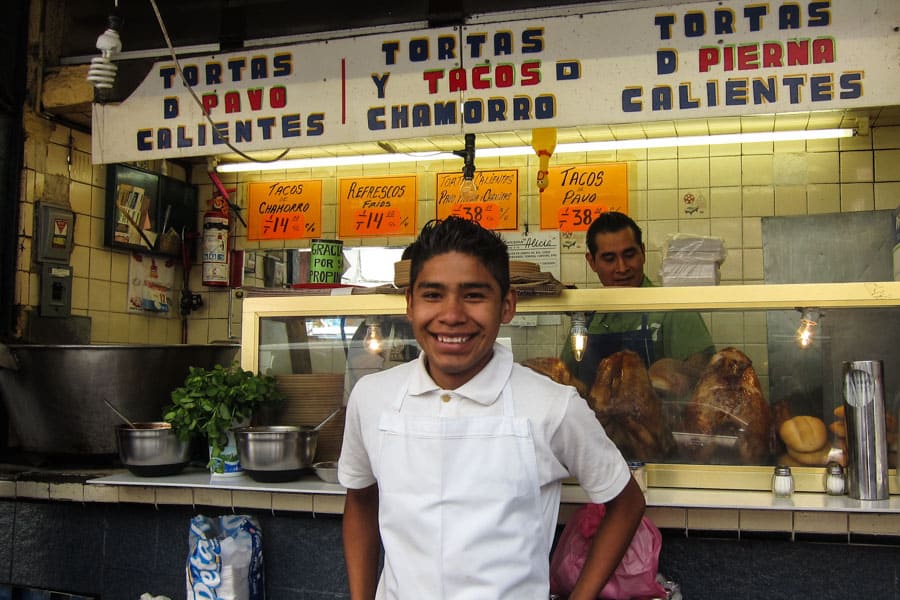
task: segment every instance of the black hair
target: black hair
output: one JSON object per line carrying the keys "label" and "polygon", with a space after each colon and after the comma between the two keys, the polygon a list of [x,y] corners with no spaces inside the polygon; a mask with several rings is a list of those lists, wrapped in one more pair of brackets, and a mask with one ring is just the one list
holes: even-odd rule
{"label": "black hair", "polygon": [[620,231],[626,228],[631,228],[634,234],[635,240],[638,246],[643,247],[642,236],[642,231],[635,221],[625,214],[620,212],[610,211],[603,213],[591,223],[586,235],[586,244],[589,252],[593,257],[597,250],[596,238],[597,234],[604,233],[612,233]]}
{"label": "black hair", "polygon": [[413,288],[425,262],[433,257],[450,252],[460,252],[477,258],[487,269],[499,284],[502,297],[510,290],[509,257],[506,244],[498,234],[483,227],[475,221],[454,216],[449,216],[442,220],[431,220],[422,229],[417,239],[407,248],[411,262],[410,271],[410,287]]}

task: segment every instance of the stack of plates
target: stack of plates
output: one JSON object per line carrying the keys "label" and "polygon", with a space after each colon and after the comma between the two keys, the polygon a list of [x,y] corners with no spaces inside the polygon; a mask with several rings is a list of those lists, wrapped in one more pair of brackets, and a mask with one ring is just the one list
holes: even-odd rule
{"label": "stack of plates", "polygon": [[[278,424],[300,426],[316,426],[337,408],[343,405],[344,373],[319,373],[317,374],[285,375],[276,375],[278,389],[285,395],[284,405]],[[338,460],[344,432],[344,414],[339,414],[327,423],[319,431],[316,456],[316,461]]]}

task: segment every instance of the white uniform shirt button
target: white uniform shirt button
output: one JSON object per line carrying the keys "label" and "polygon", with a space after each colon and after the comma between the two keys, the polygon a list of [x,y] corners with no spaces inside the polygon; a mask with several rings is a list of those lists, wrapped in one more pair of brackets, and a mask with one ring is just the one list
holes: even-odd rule
{"label": "white uniform shirt button", "polygon": [[441,401],[445,403],[449,402],[451,399],[451,395],[446,393],[441,395]]}

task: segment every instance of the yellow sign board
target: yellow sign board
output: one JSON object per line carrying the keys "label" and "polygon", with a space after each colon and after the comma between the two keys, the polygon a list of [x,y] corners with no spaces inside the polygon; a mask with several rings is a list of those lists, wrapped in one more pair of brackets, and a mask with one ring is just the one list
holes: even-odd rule
{"label": "yellow sign board", "polygon": [[248,223],[247,240],[296,239],[321,237],[322,203],[322,183],[319,179],[309,181],[279,181],[250,183],[248,191]]}
{"label": "yellow sign board", "polygon": [[555,229],[565,232],[586,231],[594,219],[604,212],[613,211],[628,213],[627,163],[596,163],[592,164],[551,167],[549,171],[549,185],[541,194],[540,200],[541,210],[540,229]]}
{"label": "yellow sign board", "polygon": [[396,235],[416,235],[417,177],[413,175],[407,176],[369,177],[363,178],[345,178],[339,180],[338,200],[339,206],[339,237],[391,236]]}
{"label": "yellow sign board", "polygon": [[513,169],[476,171],[474,178],[476,193],[474,197],[464,199],[460,197],[460,186],[462,182],[462,173],[437,173],[436,193],[437,219],[443,219],[450,215],[454,215],[477,221],[485,228],[495,230],[516,230],[518,226],[518,169]]}

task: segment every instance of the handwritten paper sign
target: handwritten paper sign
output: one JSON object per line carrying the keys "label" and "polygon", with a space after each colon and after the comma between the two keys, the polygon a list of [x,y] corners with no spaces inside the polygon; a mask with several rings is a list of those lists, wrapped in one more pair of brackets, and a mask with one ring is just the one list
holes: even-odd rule
{"label": "handwritten paper sign", "polygon": [[416,235],[417,180],[414,176],[398,176],[359,178],[347,178],[339,180],[339,237],[391,236],[396,235]]}
{"label": "handwritten paper sign", "polygon": [[556,229],[563,232],[586,231],[594,219],[604,212],[613,211],[628,212],[628,204],[627,167],[626,163],[597,163],[593,164],[552,167],[549,176],[549,186],[541,195],[541,229]]}
{"label": "handwritten paper sign", "polygon": [[292,239],[315,238],[321,236],[322,204],[322,184],[319,179],[309,181],[282,181],[250,183],[248,191],[248,240]]}
{"label": "handwritten paper sign", "polygon": [[437,205],[437,218],[442,219],[450,215],[458,216],[479,222],[485,228],[495,230],[516,230],[518,226],[518,170],[514,169],[477,171],[474,176],[476,191],[475,198],[464,201],[460,196],[460,186],[463,178],[462,173],[437,173],[436,193]]}

